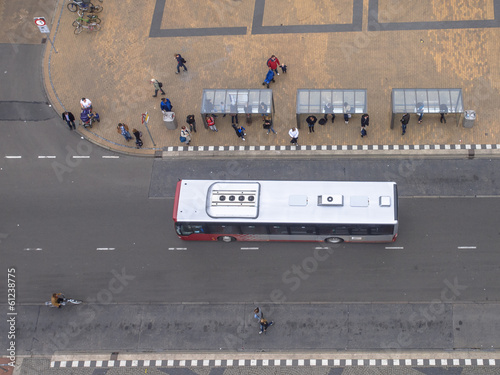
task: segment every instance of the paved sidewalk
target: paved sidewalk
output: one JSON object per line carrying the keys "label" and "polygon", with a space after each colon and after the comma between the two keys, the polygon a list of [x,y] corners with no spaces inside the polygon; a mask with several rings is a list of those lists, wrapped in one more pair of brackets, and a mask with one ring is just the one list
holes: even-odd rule
{"label": "paved sidewalk", "polygon": [[[215,147],[289,146],[288,130],[295,125],[296,90],[300,88],[363,88],[368,90],[368,112],[371,119],[367,137],[360,138],[360,116],[355,114],[347,126],[338,115],[334,124],[316,125],[316,132],[308,135],[304,117],[300,137],[300,145],[324,146],[355,146],[362,151],[364,146],[421,145],[457,145],[491,145],[494,150],[500,142],[498,115],[500,63],[497,41],[500,36],[500,0],[476,0],[471,2],[430,0],[410,5],[405,1],[345,0],[336,2],[320,1],[307,4],[301,1],[203,2],[193,8],[190,1],[178,1],[174,6],[164,0],[141,2],[130,0],[103,2],[102,31],[75,35],[71,24],[76,17],[66,9],[66,1],[57,1],[52,31],[58,53],[51,52],[48,43],[44,61],[44,74],[47,91],[51,101],[59,112],[64,108],[78,114],[80,97],[90,97],[103,120],[90,131],[81,127],[80,132],[92,141],[118,151],[150,155],[157,151],[180,146],[178,130],[167,130],[162,120],[158,98],[152,98],[153,90],[150,79],[154,77],[161,81],[173,106],[180,127],[189,113],[197,116],[198,132],[193,134],[192,146]],[[276,111],[274,121],[278,135],[266,134],[258,114],[253,119],[253,124],[247,126],[247,142],[238,139],[230,125],[230,116],[217,118],[218,134],[203,128],[199,114],[203,88],[259,88],[267,70],[266,61],[272,53],[288,65],[288,73],[279,75],[272,87]],[[414,115],[403,138],[399,125],[390,130],[390,97],[392,88],[415,88],[463,88],[465,109],[476,109],[477,119],[474,128],[457,127],[450,115],[447,124],[440,124],[438,115],[425,115],[423,124],[418,124]],[[137,150],[115,131],[118,121],[143,131],[145,149]],[[176,62],[173,53],[181,53],[186,60],[189,71],[175,74]],[[141,124],[141,113],[150,113],[149,128]],[[61,131],[67,129],[61,121]]]}

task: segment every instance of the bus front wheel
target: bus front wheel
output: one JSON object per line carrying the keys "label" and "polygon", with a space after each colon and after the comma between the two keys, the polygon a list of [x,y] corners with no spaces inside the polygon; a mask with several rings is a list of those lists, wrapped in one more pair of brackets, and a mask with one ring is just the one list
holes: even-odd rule
{"label": "bus front wheel", "polygon": [[331,238],[327,238],[326,237],[325,242],[332,243],[339,243],[343,242],[343,239],[342,238],[334,237],[329,237]]}
{"label": "bus front wheel", "polygon": [[222,236],[217,238],[219,239],[217,240],[222,241],[227,243],[229,242],[236,241],[236,238],[229,236]]}

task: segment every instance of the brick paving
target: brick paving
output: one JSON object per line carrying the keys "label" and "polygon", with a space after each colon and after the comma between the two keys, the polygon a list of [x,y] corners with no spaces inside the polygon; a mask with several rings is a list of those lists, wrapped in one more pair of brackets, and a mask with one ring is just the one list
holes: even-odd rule
{"label": "brick paving", "polygon": [[[146,154],[172,146],[180,146],[179,130],[167,130],[162,120],[158,98],[151,97],[154,91],[149,79],[155,78],[164,83],[164,88],[173,104],[179,126],[183,125],[188,114],[196,114],[198,129],[190,145],[196,146],[289,145],[288,131],[295,123],[296,89],[304,88],[367,89],[368,112],[371,119],[367,137],[360,138],[360,115],[354,115],[347,126],[338,115],[335,124],[317,125],[315,134],[308,134],[303,115],[300,145],[409,145],[442,144],[500,144],[497,104],[500,100],[500,60],[497,45],[500,35],[494,8],[500,8],[500,0],[469,0],[465,6],[461,0],[428,0],[410,3],[402,0],[354,0],[305,2],[300,0],[256,1],[252,2],[225,0],[200,2],[194,7],[191,0],[161,0],[145,2],[103,0],[102,31],[75,35],[71,24],[76,16],[68,11],[65,2],[57,2],[51,30],[58,53],[50,52],[48,43],[43,65],[47,93],[56,110],[61,112],[64,108],[78,114],[80,97],[89,97],[103,119],[90,132],[80,127],[80,132],[91,140],[114,150]],[[288,66],[288,75],[281,74],[271,86],[275,104],[274,127],[279,134],[266,134],[258,115],[254,116],[252,125],[247,126],[246,143],[237,138],[230,124],[230,116],[217,118],[218,134],[201,127],[200,111],[202,90],[206,88],[264,88],[261,84],[267,71],[266,60],[273,53]],[[477,119],[474,128],[457,127],[450,114],[447,124],[440,124],[438,115],[425,115],[423,123],[418,125],[414,114],[403,138],[397,120],[394,129],[390,129],[391,111],[391,92],[392,88],[463,88],[464,108],[477,110]],[[246,28],[246,34],[172,37],[155,36],[153,22],[156,6],[165,3],[161,18],[160,29],[221,28]],[[361,31],[341,32],[300,32],[300,27],[332,24],[347,26],[360,15],[362,10]],[[137,150],[115,131],[118,121],[143,131],[144,150]],[[264,6],[261,29],[267,34],[253,33],[254,11],[259,4]],[[189,72],[176,75],[174,53],[181,53],[186,60]],[[376,4],[378,9],[377,30],[368,32],[369,10]],[[149,130],[141,123],[141,114],[147,111],[150,115]],[[278,33],[282,26],[296,26],[295,32]],[[11,42],[4,32],[0,40]],[[461,21],[473,22],[463,29]],[[48,5],[56,1],[44,0]]]}

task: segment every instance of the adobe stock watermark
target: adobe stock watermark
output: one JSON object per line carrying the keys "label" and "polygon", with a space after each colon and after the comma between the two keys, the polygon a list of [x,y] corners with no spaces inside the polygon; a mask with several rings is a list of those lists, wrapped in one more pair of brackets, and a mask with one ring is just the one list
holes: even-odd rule
{"label": "adobe stock watermark", "polygon": [[57,178],[59,182],[63,183],[65,174],[73,172],[74,168],[81,164],[82,160],[82,157],[86,157],[90,155],[93,149],[93,148],[90,142],[84,140],[80,140],[77,145],[76,150],[67,144],[66,148],[67,152],[63,163],[56,161],[52,161],[51,165]]}
{"label": "adobe stock watermark", "polygon": [[74,307],[75,315],[74,320],[61,330],[56,332],[49,340],[43,344],[43,349],[41,354],[49,354],[67,347],[71,338],[75,338],[83,333],[88,325],[92,323],[99,315],[104,313],[103,305],[108,305],[114,301],[116,295],[122,292],[127,285],[136,278],[136,276],[128,274],[124,267],[119,271],[112,269],[111,273],[113,276],[109,281],[107,287],[100,290],[95,297],[87,299],[80,305]]}
{"label": "adobe stock watermark", "polygon": [[412,342],[412,335],[424,333],[432,328],[432,323],[438,320],[446,311],[445,304],[449,304],[455,301],[460,296],[462,291],[466,290],[468,286],[459,284],[458,278],[456,276],[451,282],[447,278],[443,281],[445,286],[441,291],[439,299],[432,300],[430,304],[424,307],[421,307],[418,312],[411,313],[407,321],[403,322],[401,331],[395,341],[387,342],[382,342],[382,347],[387,351],[393,351],[402,350],[411,346]]}
{"label": "adobe stock watermark", "polygon": [[[321,247],[319,246],[314,248],[312,255],[306,257],[298,264],[294,264],[282,273],[281,280],[284,286],[281,288],[275,288],[269,294],[269,301],[262,305],[266,316],[272,316],[275,311],[276,305],[284,303],[288,300],[287,294],[297,291],[318,269],[321,263],[331,258],[334,252],[334,248],[341,247],[337,244]],[[224,339],[227,349],[234,350],[238,348],[240,340],[245,340],[252,334],[243,317],[239,317],[237,320],[236,334],[232,334],[228,333],[224,335]],[[252,315],[252,324],[254,319],[252,311],[248,313]]]}

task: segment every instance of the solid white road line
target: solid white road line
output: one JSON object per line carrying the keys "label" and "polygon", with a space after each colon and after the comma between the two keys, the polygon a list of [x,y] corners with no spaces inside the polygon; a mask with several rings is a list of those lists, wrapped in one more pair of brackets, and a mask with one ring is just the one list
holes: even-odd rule
{"label": "solid white road line", "polygon": [[404,249],[404,247],[385,247],[385,249]]}
{"label": "solid white road line", "polygon": [[168,248],[168,250],[173,251],[183,251],[188,249],[186,248]]}
{"label": "solid white road line", "polygon": [[101,251],[108,251],[115,250],[115,248],[96,248],[96,250]]}
{"label": "solid white road line", "polygon": [[29,251],[40,251],[43,249],[41,248],[24,248],[24,250]]}
{"label": "solid white road line", "polygon": [[259,247],[242,247],[241,250],[259,250]]}
{"label": "solid white road line", "polygon": [[79,158],[81,159],[86,158],[90,158],[90,156],[86,155],[75,155],[71,157],[74,158]]}
{"label": "solid white road line", "polygon": [[478,247],[474,246],[458,246],[458,249],[475,249]]}
{"label": "solid white road line", "polygon": [[39,159],[54,159],[57,157],[55,156],[38,156]]}
{"label": "solid white road line", "polygon": [[119,158],[119,156],[108,156],[104,155],[103,157],[102,155],[102,158],[115,159]]}
{"label": "solid white road line", "polygon": [[19,159],[23,157],[21,156],[5,156],[5,158],[10,159]]}

